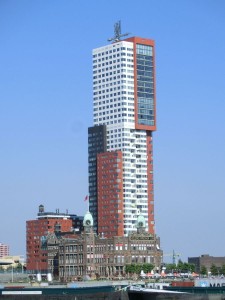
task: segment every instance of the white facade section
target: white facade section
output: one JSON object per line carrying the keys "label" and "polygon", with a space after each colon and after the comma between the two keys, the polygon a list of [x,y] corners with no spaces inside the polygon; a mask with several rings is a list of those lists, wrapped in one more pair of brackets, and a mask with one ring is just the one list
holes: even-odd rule
{"label": "white facade section", "polygon": [[58,214],[46,214],[38,216],[38,219],[45,219],[49,218],[53,219],[54,218],[58,219],[62,219],[66,220],[69,219],[69,216],[62,215]]}
{"label": "white facade section", "polygon": [[132,231],[136,230],[136,221],[140,211],[145,218],[146,222],[146,228],[148,228],[148,201],[147,178],[147,155],[146,130],[135,130],[135,123],[134,108],[135,103],[134,94],[134,71],[133,52],[133,42],[121,41],[102,47],[93,50],[93,117],[94,125],[107,124],[107,151],[117,150],[121,150],[123,154],[123,167],[124,211],[124,233],[127,234]]}

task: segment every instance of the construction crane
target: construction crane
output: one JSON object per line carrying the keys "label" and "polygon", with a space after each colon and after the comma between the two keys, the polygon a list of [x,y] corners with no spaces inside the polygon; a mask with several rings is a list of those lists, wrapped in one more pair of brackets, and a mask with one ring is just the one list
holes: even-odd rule
{"label": "construction crane", "polygon": [[163,254],[163,258],[164,256],[168,256],[172,257],[172,263],[176,265],[176,260],[179,256],[180,258],[180,254],[176,253],[173,249],[173,252],[168,254]]}

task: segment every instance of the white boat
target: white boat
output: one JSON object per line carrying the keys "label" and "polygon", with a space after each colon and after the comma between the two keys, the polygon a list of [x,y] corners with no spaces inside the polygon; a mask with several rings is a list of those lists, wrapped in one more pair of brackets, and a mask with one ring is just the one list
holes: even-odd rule
{"label": "white boat", "polygon": [[182,292],[176,291],[172,291],[161,288],[153,288],[137,286],[129,286],[127,290],[129,298],[129,300],[155,300],[159,299],[161,300],[165,299],[166,300],[189,300],[193,298],[192,295]]}

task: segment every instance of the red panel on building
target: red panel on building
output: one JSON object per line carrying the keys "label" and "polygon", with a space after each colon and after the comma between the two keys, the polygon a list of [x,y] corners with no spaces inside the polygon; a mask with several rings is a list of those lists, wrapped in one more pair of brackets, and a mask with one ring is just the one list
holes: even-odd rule
{"label": "red panel on building", "polygon": [[[132,42],[134,43],[134,87],[135,107],[135,127],[136,129],[145,130],[155,131],[156,129],[156,96],[155,92],[156,88],[155,83],[155,52],[154,50],[155,44],[154,40],[138,37],[133,37],[125,39],[125,41]],[[138,103],[137,98],[138,100],[137,91],[137,80],[138,82],[137,73],[137,60],[136,45],[139,44],[153,47],[153,79],[154,89],[153,87],[154,93],[154,126],[144,125],[138,124]]]}
{"label": "red panel on building", "polygon": [[98,204],[98,232],[103,233],[107,237],[120,236],[124,235],[123,208],[123,176],[122,151],[112,151],[98,154],[97,159],[97,172]]}
{"label": "red panel on building", "polygon": [[47,234],[55,231],[55,225],[60,226],[62,232],[70,232],[72,225],[72,219],[54,218],[42,218],[44,219],[31,220],[26,222],[26,237],[27,259],[27,270],[33,271],[48,272],[47,252],[43,246],[42,248],[42,241],[41,237],[47,236]]}

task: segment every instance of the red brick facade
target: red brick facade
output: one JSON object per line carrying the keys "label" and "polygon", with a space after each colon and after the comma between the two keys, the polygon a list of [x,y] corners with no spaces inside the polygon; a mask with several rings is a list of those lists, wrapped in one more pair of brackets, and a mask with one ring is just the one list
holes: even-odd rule
{"label": "red brick facade", "polygon": [[119,236],[124,236],[123,203],[123,174],[122,155],[122,151],[112,151],[98,154],[97,159],[97,175],[98,203],[98,232],[101,233],[108,237]]}
{"label": "red brick facade", "polygon": [[55,226],[56,224],[61,226],[61,231],[66,232],[70,231],[72,226],[72,219],[54,218],[42,218],[44,219],[31,220],[26,222],[26,238],[27,260],[27,270],[32,271],[42,271],[46,272],[48,269],[47,250],[42,246],[42,242],[41,237],[45,236],[49,233],[55,231]]}

